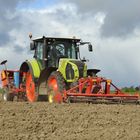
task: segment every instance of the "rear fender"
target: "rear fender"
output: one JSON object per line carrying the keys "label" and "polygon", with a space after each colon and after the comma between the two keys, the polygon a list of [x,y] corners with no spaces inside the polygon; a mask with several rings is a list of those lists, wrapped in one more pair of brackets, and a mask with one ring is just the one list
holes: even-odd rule
{"label": "rear fender", "polygon": [[34,60],[31,60],[23,62],[20,68],[20,72],[30,72],[32,75],[34,81],[38,81],[39,77],[40,77],[41,69],[42,69],[38,63],[37,60],[33,59]]}

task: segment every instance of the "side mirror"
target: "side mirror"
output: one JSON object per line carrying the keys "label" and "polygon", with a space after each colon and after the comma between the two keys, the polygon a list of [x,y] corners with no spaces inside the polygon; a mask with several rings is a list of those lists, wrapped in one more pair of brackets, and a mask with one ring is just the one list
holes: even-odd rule
{"label": "side mirror", "polygon": [[93,50],[93,48],[91,44],[88,45],[88,49],[91,53]]}
{"label": "side mirror", "polygon": [[35,44],[36,43],[32,42],[30,44],[30,50],[35,50]]}

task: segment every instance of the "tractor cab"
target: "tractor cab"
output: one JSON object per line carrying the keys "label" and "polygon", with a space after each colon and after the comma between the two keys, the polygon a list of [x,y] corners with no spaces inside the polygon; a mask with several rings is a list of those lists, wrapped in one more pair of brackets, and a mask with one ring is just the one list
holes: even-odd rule
{"label": "tractor cab", "polygon": [[53,67],[58,68],[59,64],[60,57],[61,58],[78,59],[78,45],[76,44],[80,43],[80,39],[68,38],[57,38],[45,37],[41,37],[43,38],[39,38],[32,40],[32,41],[30,45],[30,49],[35,51],[34,54],[34,58],[35,58],[40,62],[43,67]]}
{"label": "tractor cab", "polygon": [[30,44],[30,49],[35,51],[34,56],[41,64],[44,68],[49,67],[53,67],[58,68],[59,64],[60,57],[61,58],[76,59],[80,59],[80,55],[79,48],[80,45],[88,44],[89,50],[90,51],[92,51],[92,44],[91,46],[90,42],[81,42],[81,40],[80,39],[72,38],[59,38],[45,37],[43,36],[42,38],[38,38],[33,40],[32,41]]}

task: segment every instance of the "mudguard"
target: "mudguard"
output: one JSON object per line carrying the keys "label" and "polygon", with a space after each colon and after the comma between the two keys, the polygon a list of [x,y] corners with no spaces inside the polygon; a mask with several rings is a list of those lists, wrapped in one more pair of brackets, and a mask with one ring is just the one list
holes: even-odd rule
{"label": "mudguard", "polygon": [[31,59],[33,60],[28,60],[22,63],[21,68],[20,66],[20,71],[25,72],[26,72],[30,71],[32,74],[34,80],[39,78],[42,68],[40,64],[39,66],[39,62],[35,59]]}
{"label": "mudguard", "polygon": [[34,78],[39,78],[41,70],[40,66],[39,65],[37,60],[34,59],[27,62],[30,63],[32,70]]}

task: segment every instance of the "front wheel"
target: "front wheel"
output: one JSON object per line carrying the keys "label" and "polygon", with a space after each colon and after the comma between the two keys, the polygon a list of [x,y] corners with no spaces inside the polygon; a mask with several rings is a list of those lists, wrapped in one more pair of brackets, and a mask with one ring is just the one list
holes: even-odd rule
{"label": "front wheel", "polygon": [[63,92],[65,88],[65,83],[64,79],[61,74],[60,72],[56,71],[55,72],[51,72],[53,73],[49,76],[47,83],[47,89],[48,101],[51,103],[56,102],[54,103],[59,103],[63,102]]}

